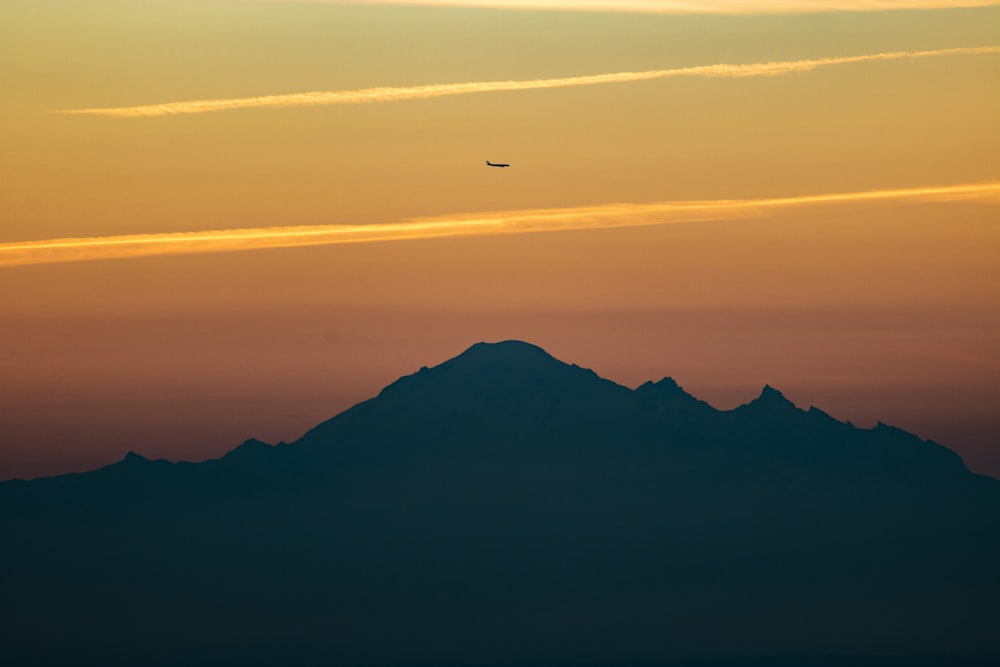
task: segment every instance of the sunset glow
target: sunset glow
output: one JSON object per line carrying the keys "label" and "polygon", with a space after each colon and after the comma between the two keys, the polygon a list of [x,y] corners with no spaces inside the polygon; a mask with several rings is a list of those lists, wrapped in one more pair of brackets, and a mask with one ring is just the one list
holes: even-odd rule
{"label": "sunset glow", "polygon": [[0,6],[0,338],[0,480],[99,468],[132,450],[150,458],[201,460],[222,455],[247,438],[286,443],[404,375],[451,358],[477,341],[524,340],[630,388],[666,375],[719,409],[736,408],[770,384],[804,409],[811,405],[866,429],[882,421],[954,449],[974,471],[1000,476],[1000,315],[1000,3],[974,0],[293,0],[117,1],[5,0]]}

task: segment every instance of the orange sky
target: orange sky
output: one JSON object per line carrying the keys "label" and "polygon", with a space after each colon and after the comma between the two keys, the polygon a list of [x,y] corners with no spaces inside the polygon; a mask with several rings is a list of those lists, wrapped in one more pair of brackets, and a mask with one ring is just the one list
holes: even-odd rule
{"label": "orange sky", "polygon": [[[118,458],[129,449],[174,459],[216,457],[248,437],[285,441],[422,365],[438,363],[480,340],[523,339],[628,386],[669,375],[698,397],[725,409],[750,399],[768,382],[799,403],[869,427],[878,418],[951,446],[975,469],[1000,476],[1000,218],[994,185],[1000,180],[1000,54],[983,51],[848,62],[765,77],[673,77],[342,106],[247,108],[212,113],[133,118],[52,113],[329,91],[520,81],[989,47],[1000,45],[998,7],[864,13],[761,15],[652,15],[484,10],[226,0],[129,4],[15,0],[0,7],[0,83],[6,92],[0,117],[0,330],[1,478],[88,469]],[[360,232],[385,239],[397,228],[408,238],[310,247],[211,246],[204,235],[210,230],[324,229],[383,224]],[[179,254],[47,258],[37,243],[51,239],[162,238],[184,239]],[[432,224],[502,220],[505,233],[414,239],[414,220]],[[511,169],[487,169],[485,159],[511,162]],[[835,192],[848,195],[835,202],[814,199]]]}

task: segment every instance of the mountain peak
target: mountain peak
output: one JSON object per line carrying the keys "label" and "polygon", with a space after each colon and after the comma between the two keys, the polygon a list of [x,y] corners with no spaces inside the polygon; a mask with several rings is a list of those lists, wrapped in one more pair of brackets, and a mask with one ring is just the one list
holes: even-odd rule
{"label": "mountain peak", "polygon": [[662,390],[675,390],[680,388],[677,382],[672,377],[665,377],[656,382],[652,381],[647,381],[638,387],[638,389],[647,390],[655,388]]}
{"label": "mountain peak", "polygon": [[526,352],[536,354],[540,353],[549,356],[544,349],[537,345],[523,341],[514,339],[503,340],[505,341],[492,342],[480,341],[470,346],[463,354],[473,352],[492,351],[519,352]]}
{"label": "mountain peak", "polygon": [[517,340],[506,340],[494,343],[484,342],[475,343],[451,361],[465,360],[488,361],[508,361],[506,362],[532,360],[536,361],[545,360],[561,363],[542,348],[533,344]]}
{"label": "mountain peak", "polygon": [[267,443],[254,438],[250,438],[242,443],[238,446],[227,453],[223,458],[242,458],[253,457],[259,454],[268,452],[273,450],[273,446]]}
{"label": "mountain peak", "polygon": [[148,464],[154,462],[130,449],[124,457],[115,462],[98,469],[103,472],[112,471],[118,474],[131,474],[137,472]]}
{"label": "mountain peak", "polygon": [[126,455],[119,462],[119,464],[131,465],[147,463],[151,460],[131,450],[126,453]]}
{"label": "mountain peak", "polygon": [[782,392],[774,388],[769,385],[765,385],[761,391],[758,397],[739,407],[744,409],[763,410],[770,412],[773,411],[798,410],[794,403],[787,399]]}
{"label": "mountain peak", "polygon": [[494,343],[480,342],[473,345],[459,355],[431,368],[423,367],[416,373],[401,378],[384,389],[380,395],[396,392],[417,382],[422,389],[427,390],[429,381],[437,385],[458,383],[463,393],[475,387],[488,387],[509,392],[520,392],[525,384],[570,384],[584,376],[610,384],[610,381],[601,380],[593,371],[560,361],[538,346],[518,340],[507,340]]}
{"label": "mountain peak", "polygon": [[429,370],[434,373],[461,376],[463,381],[475,384],[485,382],[498,386],[509,385],[508,390],[520,391],[526,382],[535,385],[559,386],[566,389],[594,383],[626,391],[624,387],[598,376],[593,370],[564,362],[556,358],[539,346],[517,340],[507,340],[494,343],[481,342],[473,345],[461,354]]}
{"label": "mountain peak", "polygon": [[412,437],[420,437],[465,425],[480,439],[485,428],[493,439],[499,431],[532,432],[539,424],[568,423],[577,424],[628,399],[632,392],[627,388],[600,377],[592,370],[560,361],[538,346],[515,339],[492,343],[476,343],[457,356],[432,367],[425,366],[385,387],[377,396],[319,425],[304,436],[304,441],[313,442],[332,438],[332,434],[354,429],[356,425],[373,419]]}
{"label": "mountain peak", "polygon": [[652,396],[660,398],[674,398],[681,397],[695,401],[699,401],[686,391],[671,377],[665,377],[656,382],[648,381],[638,386],[635,391],[638,396]]}
{"label": "mountain peak", "polygon": [[783,394],[782,392],[774,388],[769,385],[765,384],[757,400],[771,402],[792,403]]}

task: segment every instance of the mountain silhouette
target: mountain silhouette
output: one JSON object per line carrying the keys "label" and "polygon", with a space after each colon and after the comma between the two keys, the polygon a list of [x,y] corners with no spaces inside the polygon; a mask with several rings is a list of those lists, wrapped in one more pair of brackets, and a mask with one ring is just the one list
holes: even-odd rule
{"label": "mountain silhouette", "polygon": [[687,393],[668,377],[630,390],[524,342],[478,343],[451,360],[406,376],[286,445],[249,440],[218,459],[197,463],[151,460],[131,451],[119,462],[88,473],[0,483],[5,664],[468,665],[781,664],[992,664],[1000,655],[1000,481],[971,473],[952,451],[891,426],[858,429],[817,409],[801,410],[771,386],[735,410],[721,411]]}

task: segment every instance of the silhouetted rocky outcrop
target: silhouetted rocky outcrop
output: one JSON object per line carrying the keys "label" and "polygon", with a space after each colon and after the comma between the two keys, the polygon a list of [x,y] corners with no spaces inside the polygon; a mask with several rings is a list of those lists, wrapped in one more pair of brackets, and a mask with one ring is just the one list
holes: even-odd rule
{"label": "silhouetted rocky outcrop", "polygon": [[720,411],[688,394],[669,378],[629,390],[523,342],[479,343],[452,360],[399,379],[374,397],[315,427],[295,443],[273,446],[251,439],[221,458],[196,464],[151,460],[131,452],[121,461],[90,473],[0,484],[4,653],[16,664],[495,665],[674,663],[698,659],[754,664],[884,664],[988,662],[999,656],[1000,481],[970,473],[954,452],[893,427],[858,429],[815,408],[800,410],[773,387],[734,411]]}

